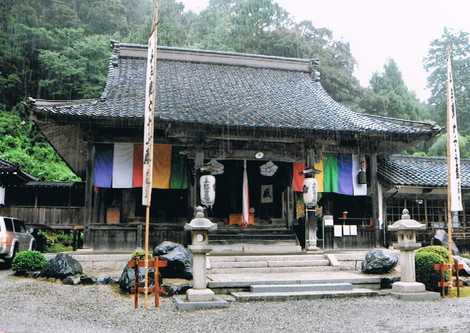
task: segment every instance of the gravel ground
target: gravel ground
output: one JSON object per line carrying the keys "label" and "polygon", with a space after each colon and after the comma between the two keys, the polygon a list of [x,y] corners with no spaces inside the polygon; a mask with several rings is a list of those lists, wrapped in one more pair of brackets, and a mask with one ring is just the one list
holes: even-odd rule
{"label": "gravel ground", "polygon": [[349,332],[470,332],[470,299],[446,300],[435,302],[401,302],[390,297],[383,297],[348,299],[327,299],[323,300],[263,303],[232,303],[230,309],[193,312],[189,313],[177,312],[171,299],[163,299],[161,308],[133,311],[131,297],[121,295],[108,286],[68,286],[57,283],[14,277],[10,271],[2,270],[0,274],[0,333],[9,332],[146,332],[277,332],[282,330],[286,332]]}

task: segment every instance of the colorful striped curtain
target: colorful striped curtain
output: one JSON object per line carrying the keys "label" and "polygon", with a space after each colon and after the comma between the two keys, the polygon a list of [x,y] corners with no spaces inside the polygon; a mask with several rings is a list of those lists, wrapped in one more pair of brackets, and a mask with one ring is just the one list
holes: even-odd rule
{"label": "colorful striped curtain", "polygon": [[303,170],[305,169],[305,165],[304,162],[295,162],[293,163],[292,172],[292,184],[293,192],[303,192],[303,185],[304,179]]}
{"label": "colorful striped curtain", "polygon": [[335,155],[329,154],[325,154],[323,160],[323,188],[324,192],[338,192],[338,172],[337,159]]}
{"label": "colorful striped curtain", "polygon": [[172,152],[171,178],[170,181],[170,188],[175,189],[187,189],[189,185],[188,173],[189,171],[187,159],[186,157],[181,155],[180,152],[184,149],[181,147],[173,147]]}
{"label": "colorful striped curtain", "polygon": [[353,185],[352,180],[353,176],[352,171],[352,155],[348,154],[340,154],[337,159],[338,165],[337,170],[338,168],[338,193],[348,195],[353,195]]}
{"label": "colorful striped curtain", "polygon": [[[95,156],[93,174],[93,178],[94,186],[104,188],[135,188],[142,187],[143,179],[142,171],[143,163],[143,144],[121,143],[113,144],[95,144]],[[166,144],[154,144],[154,160],[153,187],[161,189],[186,189],[189,183],[187,161],[186,157],[179,154],[180,149],[173,149],[172,145]]]}

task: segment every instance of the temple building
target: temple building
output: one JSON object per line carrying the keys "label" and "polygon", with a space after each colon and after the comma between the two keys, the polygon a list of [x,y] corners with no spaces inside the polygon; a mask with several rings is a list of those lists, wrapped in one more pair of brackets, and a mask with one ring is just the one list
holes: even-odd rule
{"label": "temple building", "polygon": [[[419,238],[426,243],[430,241],[436,229],[447,229],[447,163],[445,157],[422,157],[398,155],[391,155],[380,161],[378,170],[379,180],[383,187],[384,205],[384,217],[387,227],[399,218],[403,208],[407,208],[414,219],[426,225],[427,229],[418,233]],[[468,241],[470,237],[469,229],[470,223],[470,160],[462,158],[461,163],[463,211],[459,213],[459,224],[454,226],[453,239],[462,249],[469,249],[470,245]],[[390,243],[390,236],[386,234],[386,243]]]}
{"label": "temple building", "polygon": [[[209,219],[219,224],[219,230],[211,237],[217,245],[249,244],[253,245],[276,244],[287,249],[298,247],[302,237],[294,232],[306,213],[302,198],[304,168],[313,167],[319,171],[316,175],[320,197],[317,213],[318,217],[331,216],[333,225],[318,230],[320,245],[333,247],[342,244],[359,247],[375,246],[384,242],[383,224],[385,212],[383,189],[378,180],[378,162],[389,155],[434,137],[441,130],[435,124],[382,117],[354,112],[331,98],[321,85],[317,61],[257,55],[161,47],[158,52],[157,91],[151,236],[152,245],[164,240],[188,243],[182,227],[192,215],[195,207],[201,204],[199,180],[202,168],[209,166],[216,180],[215,203],[206,209]],[[84,220],[86,246],[98,249],[132,249],[142,244],[144,210],[141,204],[143,123],[147,46],[114,43],[106,85],[99,99],[60,101],[31,100],[31,117],[45,136],[74,172],[85,181]],[[240,229],[243,196],[249,197],[250,218],[248,227]],[[245,173],[248,185],[248,194],[241,193]],[[342,237],[344,242],[333,241]]]}

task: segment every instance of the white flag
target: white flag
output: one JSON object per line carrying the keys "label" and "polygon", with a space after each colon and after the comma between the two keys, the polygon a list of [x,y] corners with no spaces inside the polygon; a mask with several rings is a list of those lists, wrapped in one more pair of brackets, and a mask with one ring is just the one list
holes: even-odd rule
{"label": "white flag", "polygon": [[249,192],[248,179],[246,165],[246,159],[244,162],[244,166],[242,192],[242,226],[247,226],[249,222],[249,211],[250,207],[249,200]]}
{"label": "white flag", "polygon": [[147,61],[146,80],[145,103],[144,128],[143,166],[142,204],[145,206],[150,206],[151,202],[152,183],[153,175],[153,154],[154,132],[154,118],[156,106],[156,90],[157,50],[157,38],[156,19],[155,21],[148,42],[148,52]]}
{"label": "white flag", "polygon": [[447,74],[448,78],[447,87],[447,140],[448,162],[448,185],[450,197],[450,207],[452,212],[463,211],[461,192],[461,166],[460,162],[459,139],[457,124],[457,119],[453,81],[451,58],[451,52],[449,51],[447,63]]}

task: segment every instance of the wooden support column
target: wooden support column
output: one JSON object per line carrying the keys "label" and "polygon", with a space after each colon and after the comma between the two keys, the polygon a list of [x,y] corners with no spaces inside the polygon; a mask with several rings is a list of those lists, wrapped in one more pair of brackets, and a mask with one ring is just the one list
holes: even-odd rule
{"label": "wooden support column", "polygon": [[122,189],[121,192],[121,222],[125,222],[125,223],[129,222],[130,213],[131,211],[131,207],[133,203],[132,199],[133,197],[132,189]]}
{"label": "wooden support column", "polygon": [[372,153],[369,158],[370,168],[370,191],[369,191],[372,201],[372,218],[374,222],[375,228],[375,242],[376,246],[379,246],[380,235],[379,216],[379,197],[378,199],[379,193],[378,189],[377,168],[377,153]]}
{"label": "wooden support column", "polygon": [[92,246],[91,241],[91,233],[90,226],[93,222],[93,214],[92,210],[93,206],[93,178],[94,158],[95,152],[93,143],[89,142],[87,148],[87,158],[86,174],[85,197],[85,209],[84,234],[84,248],[89,248]]}
{"label": "wooden support column", "polygon": [[[195,207],[197,207],[200,201],[199,194],[199,184],[200,168],[203,166],[204,162],[204,151],[202,150],[197,150],[195,155],[194,164],[193,176],[194,178],[194,184],[191,188],[191,205],[194,212]],[[193,212],[190,213],[193,214]]]}
{"label": "wooden support column", "polygon": [[102,189],[100,189],[97,191],[98,190],[93,187],[93,194],[92,215],[91,224],[99,223],[99,209],[100,203],[102,196]]}

